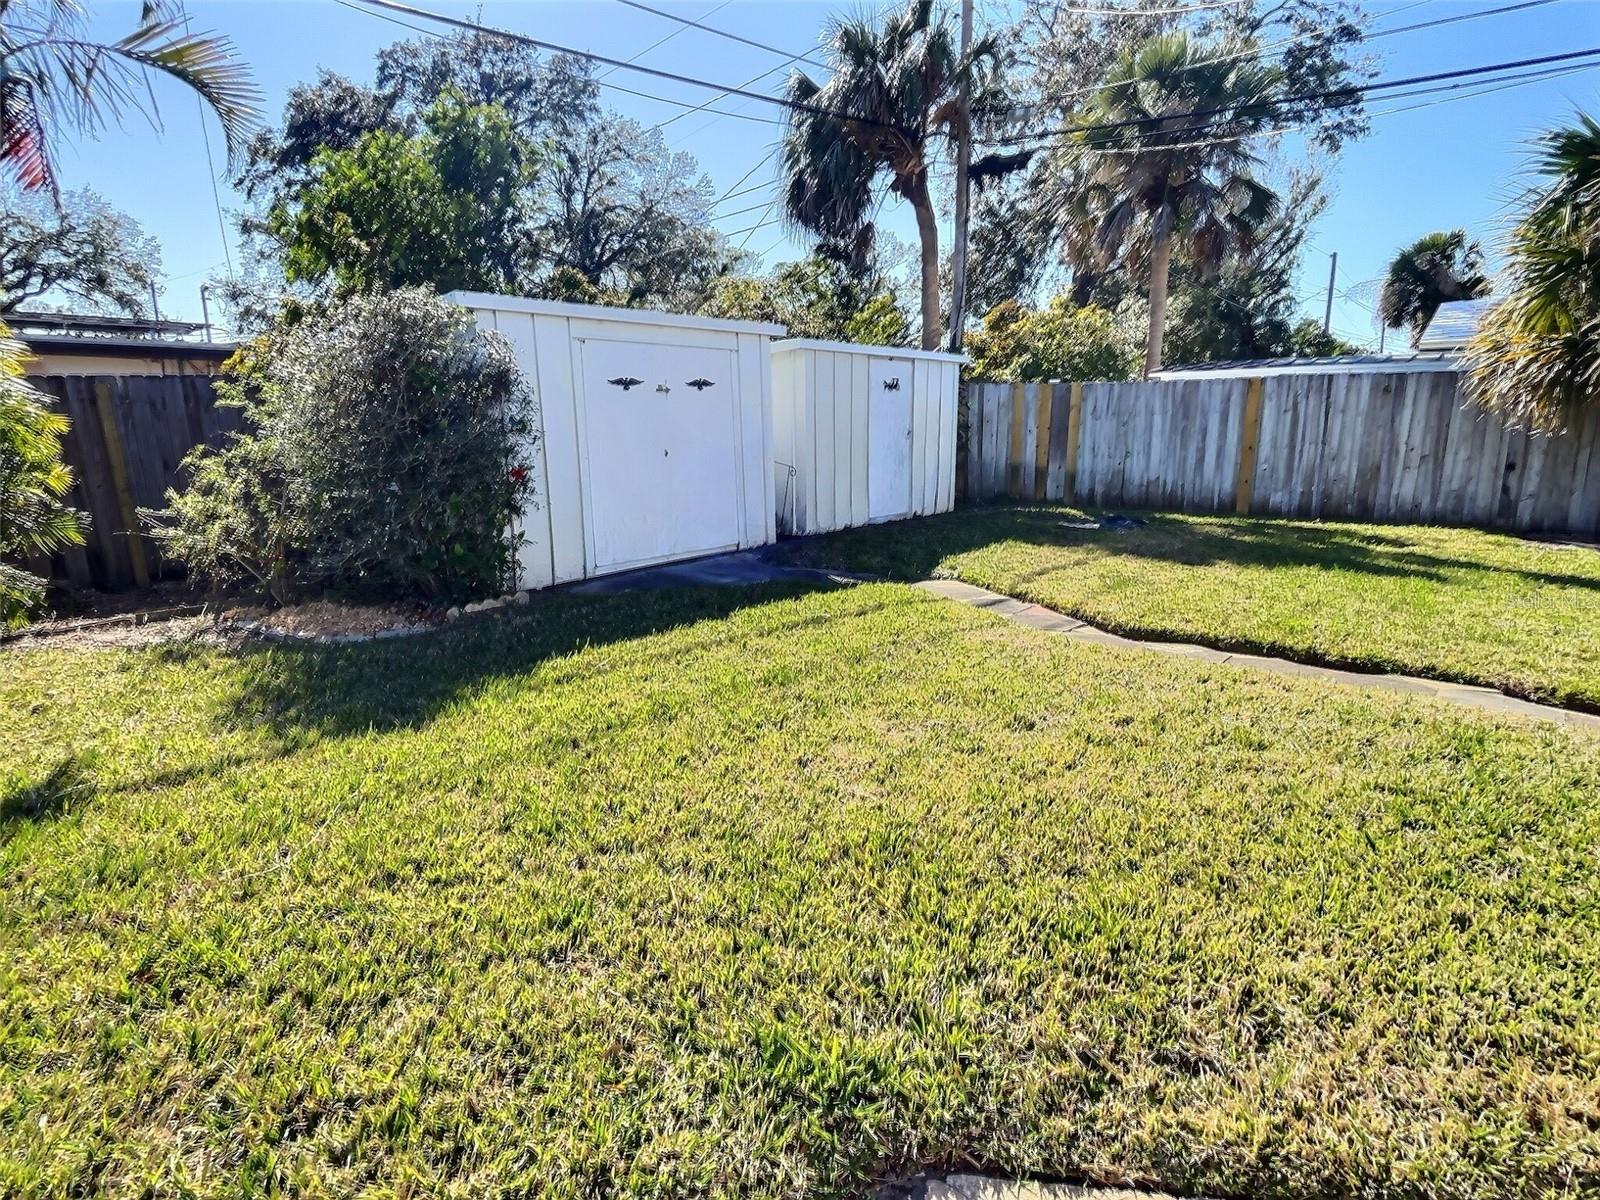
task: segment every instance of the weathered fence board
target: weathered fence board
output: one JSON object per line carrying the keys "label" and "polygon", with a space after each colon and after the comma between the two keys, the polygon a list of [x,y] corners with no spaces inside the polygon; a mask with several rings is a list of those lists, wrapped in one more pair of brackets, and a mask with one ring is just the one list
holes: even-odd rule
{"label": "weathered fence board", "polygon": [[243,427],[239,409],[216,406],[211,378],[200,376],[37,376],[28,381],[50,398],[72,423],[63,444],[63,457],[76,476],[70,502],[91,517],[86,546],[57,553],[49,565],[51,577],[117,591],[173,572],[156,542],[139,533],[135,509],[162,507],[167,489],[180,483],[179,465],[187,452],[199,444],[222,445],[228,434]]}
{"label": "weathered fence board", "polygon": [[1430,371],[1177,380],[1139,383],[1019,384],[974,380],[966,385],[963,403],[967,434],[962,493],[970,501],[1001,497],[1074,501],[1096,506],[1444,523],[1600,535],[1600,407],[1560,435],[1531,434],[1471,405],[1453,371]]}

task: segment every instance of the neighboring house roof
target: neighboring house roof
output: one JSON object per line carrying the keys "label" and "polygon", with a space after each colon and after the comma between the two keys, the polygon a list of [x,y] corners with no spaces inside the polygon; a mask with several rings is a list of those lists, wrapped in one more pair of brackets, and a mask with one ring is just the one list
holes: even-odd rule
{"label": "neighboring house roof", "polygon": [[1459,363],[1456,355],[1439,352],[1420,351],[1397,355],[1364,354],[1318,357],[1287,357],[1174,365],[1154,372],[1151,378],[1161,380],[1251,377],[1297,374],[1404,373],[1457,370]]}
{"label": "neighboring house roof", "polygon": [[126,338],[147,337],[157,340],[179,338],[202,332],[206,327],[203,323],[152,318],[92,315],[33,310],[16,310],[3,318],[15,333],[57,334],[85,338],[107,336]]}
{"label": "neighboring house roof", "polygon": [[150,338],[119,338],[104,336],[84,337],[66,334],[15,333],[15,338],[36,355],[53,354],[148,359],[181,359],[223,361],[233,354],[237,346],[230,342],[211,342]]}
{"label": "neighboring house roof", "polygon": [[202,340],[194,336],[207,329],[203,323],[171,320],[17,310],[3,318],[14,336],[36,355],[62,355],[159,360],[223,361],[235,351],[236,343]]}
{"label": "neighboring house roof", "polygon": [[1417,345],[1420,350],[1429,351],[1459,350],[1464,348],[1475,332],[1483,317],[1496,303],[1492,298],[1446,302],[1441,304],[1419,338]]}

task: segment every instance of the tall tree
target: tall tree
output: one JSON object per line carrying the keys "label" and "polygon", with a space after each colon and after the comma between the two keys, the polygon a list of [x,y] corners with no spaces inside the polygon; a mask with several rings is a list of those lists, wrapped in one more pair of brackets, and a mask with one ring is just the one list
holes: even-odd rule
{"label": "tall tree", "polygon": [[895,295],[893,285],[873,253],[864,263],[852,250],[824,241],[806,259],[782,264],[767,277],[727,276],[715,281],[696,309],[707,316],[768,321],[785,325],[791,337],[885,345],[904,345],[910,324]]}
{"label": "tall tree", "polygon": [[484,33],[463,32],[456,36],[398,42],[378,51],[375,93],[391,97],[401,111],[424,111],[447,88],[455,88],[472,104],[496,104],[505,110],[519,133],[536,138],[563,138],[600,117],[599,88],[584,60],[564,53],[542,58],[527,45]]}
{"label": "tall tree", "polygon": [[40,191],[0,186],[0,314],[7,314],[42,297],[61,296],[93,311],[110,310],[136,316],[144,313],[150,287],[161,271],[158,244],[131,218],[115,210],[102,198],[88,188],[61,196],[59,204]]}
{"label": "tall tree", "polygon": [[1151,0],[1147,5],[1064,5],[1055,0],[1023,0],[1019,20],[1004,36],[1021,66],[1013,85],[1016,103],[1032,125],[1074,121],[1099,86],[1122,77],[1114,71],[1120,61],[1152,36],[1185,31],[1193,40],[1218,45],[1218,53],[1251,59],[1270,47],[1284,78],[1284,93],[1320,97],[1284,103],[1277,110],[1283,122],[1304,126],[1306,137],[1321,150],[1332,152],[1369,130],[1360,93],[1339,92],[1374,75],[1377,62],[1360,51],[1366,17],[1358,0],[1232,0],[1228,3],[1173,4],[1168,0]]}
{"label": "tall tree", "polygon": [[[1014,132],[1085,124],[1097,89],[1116,79],[1120,60],[1152,36],[1181,29],[1197,40],[1219,45],[1218,54],[1246,60],[1269,48],[1283,75],[1283,94],[1321,94],[1324,98],[1275,104],[1276,125],[1298,124],[1314,152],[1333,153],[1368,130],[1360,92],[1326,93],[1353,86],[1372,74],[1375,64],[1360,52],[1364,14],[1357,0],[1239,0],[1225,4],[1178,5],[1157,0],[1141,5],[1064,5],[1052,0],[1023,0],[1019,19],[1001,36],[1016,64],[1008,84],[1015,106],[1008,127],[989,130],[988,142],[999,143]],[[1078,200],[1080,180],[1062,167],[1061,155],[1031,152],[1026,142],[1017,149],[983,156],[975,173],[985,189],[974,210],[972,285],[981,290],[975,313],[1007,297],[1027,300],[1069,287],[1076,303],[1119,307],[1128,291],[1127,273],[1115,259],[1099,270],[1093,250],[1094,223]]]}
{"label": "tall tree", "polygon": [[833,74],[825,85],[797,70],[785,91],[792,105],[781,149],[785,212],[796,225],[821,237],[847,242],[859,238],[870,225],[874,185],[881,173],[889,175],[888,190],[908,202],[915,213],[921,248],[921,344],[926,349],[938,348],[942,340],[938,228],[930,178],[938,137],[953,133],[961,117],[958,96],[964,82],[970,87],[976,110],[993,103],[999,58],[993,39],[979,39],[963,57],[947,24],[935,18],[932,0],[912,0],[876,28],[864,20],[841,21],[833,27],[826,51]]}
{"label": "tall tree", "polygon": [[1511,231],[1507,248],[1507,285],[1505,297],[1487,314],[1469,350],[1470,387],[1480,401],[1536,428],[1559,429],[1600,402],[1600,122],[1580,111],[1572,124],[1541,137],[1535,167],[1542,179],[1525,199],[1525,213]]}
{"label": "tall tree", "polygon": [[493,105],[469,105],[457,90],[449,89],[423,117],[423,130],[413,137],[383,129],[366,134],[349,150],[324,150],[313,158],[308,180],[293,198],[282,201],[270,212],[268,227],[283,248],[289,281],[319,283],[330,277],[343,288],[361,290],[425,285],[440,289],[506,290],[513,285],[522,255],[519,198],[536,165],[532,144],[514,134],[505,111]]}
{"label": "tall tree", "polygon": [[1252,245],[1229,256],[1212,279],[1181,255],[1173,264],[1164,357],[1170,362],[1200,362],[1260,358],[1300,353],[1307,341],[1296,338],[1296,314],[1300,305],[1294,282],[1310,225],[1319,217],[1327,202],[1317,173],[1300,169],[1291,173],[1281,186],[1283,202],[1252,241]]}
{"label": "tall tree", "polygon": [[1246,148],[1250,136],[1264,129],[1272,118],[1272,102],[1282,94],[1282,72],[1252,59],[1227,58],[1219,46],[1193,42],[1183,31],[1156,36],[1125,55],[1113,69],[1113,81],[1096,92],[1087,129],[1072,140],[1063,165],[1080,180],[1079,195],[1092,230],[1093,265],[1102,268],[1115,258],[1147,263],[1150,321],[1145,360],[1147,374],[1161,365],[1170,266],[1175,243],[1204,278],[1214,275],[1229,254],[1250,247],[1279,206],[1276,194],[1258,179],[1260,160]]}
{"label": "tall tree", "polygon": [[[542,57],[530,48],[479,34],[396,43],[379,52],[375,84],[369,87],[331,73],[291,91],[281,127],[253,139],[241,181],[255,208],[241,222],[260,269],[286,251],[278,236],[286,230],[268,214],[299,211],[312,184],[312,162],[322,148],[351,151],[370,133],[406,140],[426,134],[424,115],[446,90],[459,93],[470,106],[502,109],[523,160],[540,162],[508,203],[493,188],[477,202],[480,208],[504,206],[506,247],[516,249],[515,271],[499,286],[529,294],[633,304],[687,304],[729,261],[723,238],[711,227],[711,185],[691,155],[669,152],[660,133],[601,110],[597,87],[583,62],[567,56]],[[351,220],[349,236],[375,244],[406,233],[376,205],[361,210],[374,224]]]}
{"label": "tall tree", "polygon": [[668,151],[662,132],[613,116],[609,120],[589,122],[555,144],[536,196],[530,237],[535,276],[542,291],[553,272],[574,272],[599,294],[615,297],[625,303],[686,302],[731,265],[724,239],[710,225],[714,191],[691,154]]}
{"label": "tall tree", "polygon": [[0,0],[0,168],[8,169],[25,188],[57,187],[50,145],[57,125],[64,123],[92,132],[130,108],[139,108],[150,96],[144,76],[149,72],[164,73],[192,87],[210,107],[220,123],[231,157],[239,153],[255,120],[259,96],[245,67],[236,59],[230,40],[216,35],[189,33],[182,11],[157,0],[146,0],[135,31],[113,42],[96,42],[85,33],[82,6],[74,0]]}
{"label": "tall tree", "polygon": [[1428,233],[1397,252],[1390,265],[1380,295],[1379,314],[1389,328],[1410,327],[1414,345],[1443,302],[1481,298],[1489,293],[1490,281],[1484,270],[1484,258],[1481,246],[1460,229]]}

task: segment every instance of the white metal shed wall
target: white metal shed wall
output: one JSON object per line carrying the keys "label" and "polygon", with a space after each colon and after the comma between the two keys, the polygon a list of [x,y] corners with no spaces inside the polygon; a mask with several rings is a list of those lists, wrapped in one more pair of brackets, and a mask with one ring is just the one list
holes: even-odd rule
{"label": "white metal shed wall", "polygon": [[[776,496],[779,528],[785,533],[818,533],[885,520],[949,511],[954,504],[959,372],[965,356],[938,352],[799,339],[772,345],[774,451],[777,470]],[[900,503],[899,473],[886,488],[883,467],[898,451],[890,442],[905,438],[904,504]]]}
{"label": "white metal shed wall", "polygon": [[[471,310],[481,327],[498,330],[507,340],[535,397],[537,442],[529,456],[533,495],[518,524],[520,587],[538,588],[659,561],[768,543],[775,539],[770,345],[781,326],[563,303],[459,291],[445,297]],[[686,403],[721,401],[716,386],[726,384],[731,401],[732,463],[737,525],[726,545],[662,546],[631,562],[605,562],[602,522],[632,507],[666,537],[673,531],[672,498],[657,493],[647,472],[631,478],[625,470],[599,471],[599,457],[622,438],[637,434],[631,423],[612,421],[617,395],[585,395],[585,348],[634,365],[625,369],[641,377],[622,391],[642,416],[655,416],[647,406]],[[700,372],[702,363],[710,385],[698,388],[676,376]],[[588,420],[603,401],[611,405],[603,420]],[[604,370],[589,363],[590,392]],[[681,423],[670,432],[688,438],[691,428]]]}

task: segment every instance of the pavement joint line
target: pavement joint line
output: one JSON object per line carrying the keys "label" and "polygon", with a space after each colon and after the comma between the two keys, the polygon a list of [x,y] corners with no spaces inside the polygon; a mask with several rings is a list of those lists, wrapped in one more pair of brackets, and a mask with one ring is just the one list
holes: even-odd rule
{"label": "pavement joint line", "polygon": [[[1364,690],[1423,696],[1459,707],[1502,716],[1518,716],[1600,734],[1600,716],[1514,697],[1491,688],[1393,673],[1372,674],[1311,664],[1270,656],[1213,651],[1221,656],[1213,658],[1204,652],[1210,649],[1196,644],[1141,640],[1118,635],[1051,609],[968,584],[950,589],[948,580],[925,580],[912,585],[930,594],[994,612],[1016,623],[1086,644],[1142,649],[1175,657],[1186,657],[1219,665],[1249,668],[1268,674],[1309,678]],[[1071,623],[1057,625],[1051,619]]]}

